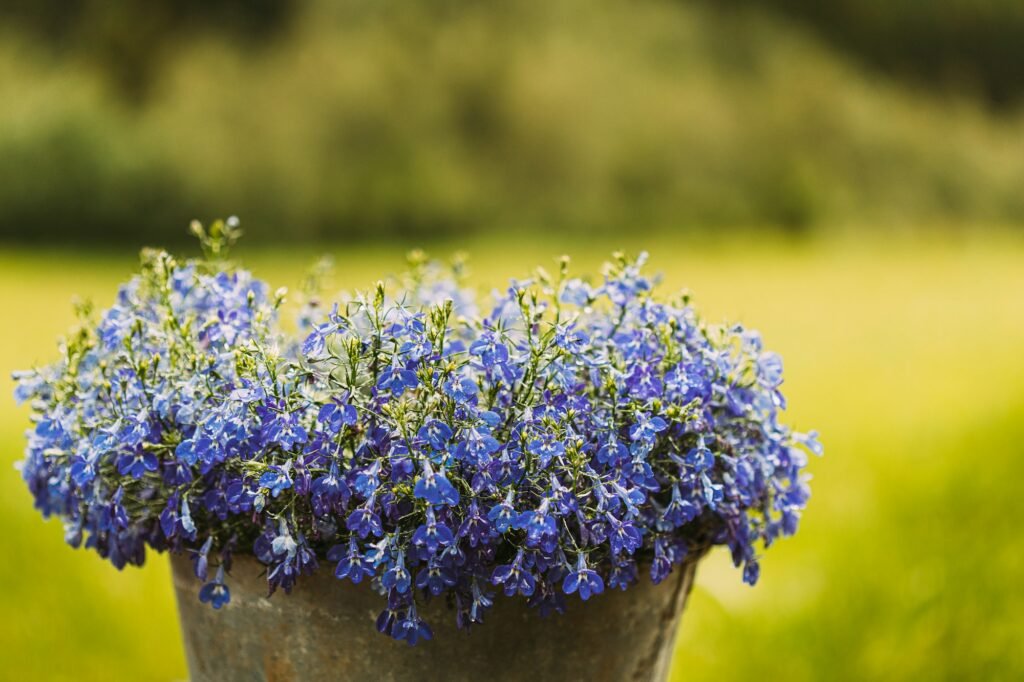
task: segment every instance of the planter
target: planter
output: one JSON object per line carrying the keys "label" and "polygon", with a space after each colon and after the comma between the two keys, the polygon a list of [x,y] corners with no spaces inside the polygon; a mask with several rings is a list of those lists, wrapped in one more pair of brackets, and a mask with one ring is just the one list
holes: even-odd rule
{"label": "planter", "polygon": [[384,601],[370,587],[336,579],[328,570],[300,580],[290,595],[277,594],[267,599],[263,567],[251,557],[237,556],[232,574],[230,603],[217,612],[196,598],[197,583],[188,557],[173,555],[171,559],[191,682],[361,680],[405,682],[426,680],[469,681],[555,680],[664,681],[668,676],[677,625],[694,580],[696,560],[676,569],[666,581],[654,586],[646,576],[627,591],[611,590],[588,601],[571,598],[566,614],[543,617],[520,598],[497,597],[483,624],[469,631],[458,630],[444,600],[435,600],[421,610],[434,631],[434,639],[412,647],[377,633],[373,625]]}

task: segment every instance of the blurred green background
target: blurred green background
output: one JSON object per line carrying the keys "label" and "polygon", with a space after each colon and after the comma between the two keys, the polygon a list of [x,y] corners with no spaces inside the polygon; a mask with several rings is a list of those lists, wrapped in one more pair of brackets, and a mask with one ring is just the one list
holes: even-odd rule
{"label": "blurred green background", "polygon": [[[761,584],[748,589],[722,553],[704,563],[680,635],[674,680],[789,679],[1024,679],[1024,535],[1019,494],[1024,470],[1024,62],[1024,9],[1010,1],[772,0],[494,3],[292,0],[8,1],[0,5],[0,295],[5,304],[0,391],[10,396],[9,371],[55,358],[54,339],[70,325],[75,294],[106,306],[145,243],[189,250],[186,221],[237,213],[249,235],[237,255],[272,285],[298,285],[307,266],[323,252],[335,256],[335,288],[363,287],[402,267],[404,251],[419,245],[438,255],[469,251],[474,282],[485,289],[569,252],[577,270],[594,271],[611,250],[649,250],[668,287],[689,287],[707,316],[756,326],[786,361],[790,424],[821,430],[828,456],[811,462],[813,497],[800,534],[767,552]],[[65,548],[59,523],[41,523],[12,464],[20,458],[27,411],[0,400],[0,532],[4,550],[0,568],[0,680],[171,680],[186,675],[167,566],[155,555],[145,569],[120,573],[91,554]]]}

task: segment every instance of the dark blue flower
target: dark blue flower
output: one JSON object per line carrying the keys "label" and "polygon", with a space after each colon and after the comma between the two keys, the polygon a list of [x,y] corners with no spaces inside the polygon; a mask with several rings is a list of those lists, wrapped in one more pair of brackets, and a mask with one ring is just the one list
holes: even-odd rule
{"label": "dark blue flower", "polygon": [[117,466],[119,473],[130,476],[135,479],[139,479],[148,472],[155,472],[158,468],[158,458],[151,452],[146,451],[141,449],[134,452],[121,455],[118,459]]}
{"label": "dark blue flower", "polygon": [[500,533],[504,533],[514,526],[519,517],[519,513],[511,506],[512,493],[510,492],[504,501],[494,506],[488,514],[488,518],[494,526],[495,530]]}
{"label": "dark blue flower", "polygon": [[562,457],[565,453],[565,448],[564,443],[555,439],[552,436],[548,435],[545,437],[531,441],[527,449],[531,453],[538,457],[538,464],[541,469],[546,469],[549,465],[552,459]]}
{"label": "dark blue flower", "polygon": [[404,552],[399,551],[391,562],[388,563],[388,567],[383,574],[381,578],[381,583],[384,588],[388,590],[394,590],[399,594],[404,594],[409,590],[411,583],[411,576],[405,565],[405,559]]}
{"label": "dark blue flower", "polygon": [[213,580],[207,583],[200,589],[199,596],[200,601],[204,603],[208,603],[215,609],[219,609],[230,602],[230,591],[224,581],[224,568],[222,564],[218,569],[216,576]]}
{"label": "dark blue flower", "polygon": [[430,446],[439,451],[444,451],[453,435],[453,431],[448,425],[441,421],[436,419],[431,419],[424,426],[420,428],[418,434],[420,438],[427,442]]}
{"label": "dark blue flower", "polygon": [[527,597],[533,594],[537,583],[530,571],[523,568],[524,555],[521,549],[517,554],[513,562],[507,565],[498,565],[493,572],[491,578],[492,584],[503,586],[506,596],[513,596],[518,593]]}
{"label": "dark blue flower", "polygon": [[331,433],[337,434],[345,426],[354,426],[357,422],[358,416],[356,408],[352,405],[344,404],[332,401],[322,406],[318,413],[318,421],[325,425],[326,429]]}
{"label": "dark blue flower", "polygon": [[419,571],[416,578],[416,585],[419,589],[427,591],[434,596],[438,596],[456,584],[456,577],[455,570],[451,563],[438,557],[432,557],[426,566]]}
{"label": "dark blue flower", "polygon": [[337,461],[332,461],[328,473],[317,478],[312,482],[310,500],[315,514],[322,516],[332,511],[340,512],[344,509],[348,502],[351,493],[347,485],[339,476]]}
{"label": "dark blue flower", "polygon": [[609,514],[607,517],[611,528],[609,535],[609,540],[612,553],[617,554],[624,552],[628,554],[632,554],[638,550],[642,544],[642,535],[639,529],[630,521],[623,522]]}
{"label": "dark blue flower", "polygon": [[364,538],[371,534],[379,537],[383,535],[383,531],[380,518],[377,513],[373,511],[373,497],[367,503],[354,511],[349,515],[346,521],[346,527],[361,538]]}
{"label": "dark blue flower", "polygon": [[360,583],[363,578],[374,575],[374,569],[373,562],[360,552],[359,548],[353,538],[347,546],[343,545],[336,545],[328,553],[328,560],[336,562],[335,576],[340,579],[348,578],[352,583]]}
{"label": "dark blue flower", "polygon": [[413,534],[411,540],[413,545],[426,551],[427,555],[434,555],[439,548],[450,546],[454,541],[454,535],[451,530],[446,524],[437,522],[433,510],[428,509],[426,515],[426,522],[418,527]]}

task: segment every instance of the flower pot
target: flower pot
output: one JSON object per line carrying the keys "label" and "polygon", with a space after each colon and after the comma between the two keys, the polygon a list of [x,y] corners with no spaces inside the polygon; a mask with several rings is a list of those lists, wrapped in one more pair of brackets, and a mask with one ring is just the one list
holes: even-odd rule
{"label": "flower pot", "polygon": [[664,681],[668,676],[677,625],[695,576],[696,559],[677,568],[663,583],[654,586],[646,575],[627,591],[611,590],[583,602],[573,595],[564,614],[542,615],[519,598],[497,597],[483,624],[466,631],[457,629],[453,613],[441,599],[433,600],[421,609],[435,636],[413,647],[378,633],[373,625],[386,600],[365,584],[356,585],[335,578],[328,570],[300,580],[290,595],[279,593],[268,599],[263,567],[251,557],[236,556],[230,582],[231,602],[216,611],[196,597],[199,586],[187,556],[172,556],[171,561],[191,682],[361,680],[405,682],[426,680],[469,681],[555,680]]}

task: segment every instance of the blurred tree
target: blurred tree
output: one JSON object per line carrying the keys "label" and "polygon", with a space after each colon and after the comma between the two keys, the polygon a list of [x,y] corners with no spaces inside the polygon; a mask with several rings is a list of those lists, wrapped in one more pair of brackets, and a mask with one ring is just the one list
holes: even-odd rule
{"label": "blurred tree", "polygon": [[34,37],[36,42],[64,57],[83,57],[96,65],[128,101],[139,103],[145,98],[161,65],[172,56],[184,38],[210,31],[252,47],[286,29],[302,0],[122,0],[115,2],[104,0],[5,0],[0,6],[0,23]]}
{"label": "blurred tree", "polygon": [[798,18],[818,30],[826,39],[873,66],[928,86],[956,90],[975,90],[997,106],[1015,103],[1024,93],[1024,3],[1019,0],[828,0],[731,0],[732,4],[770,8]]}

